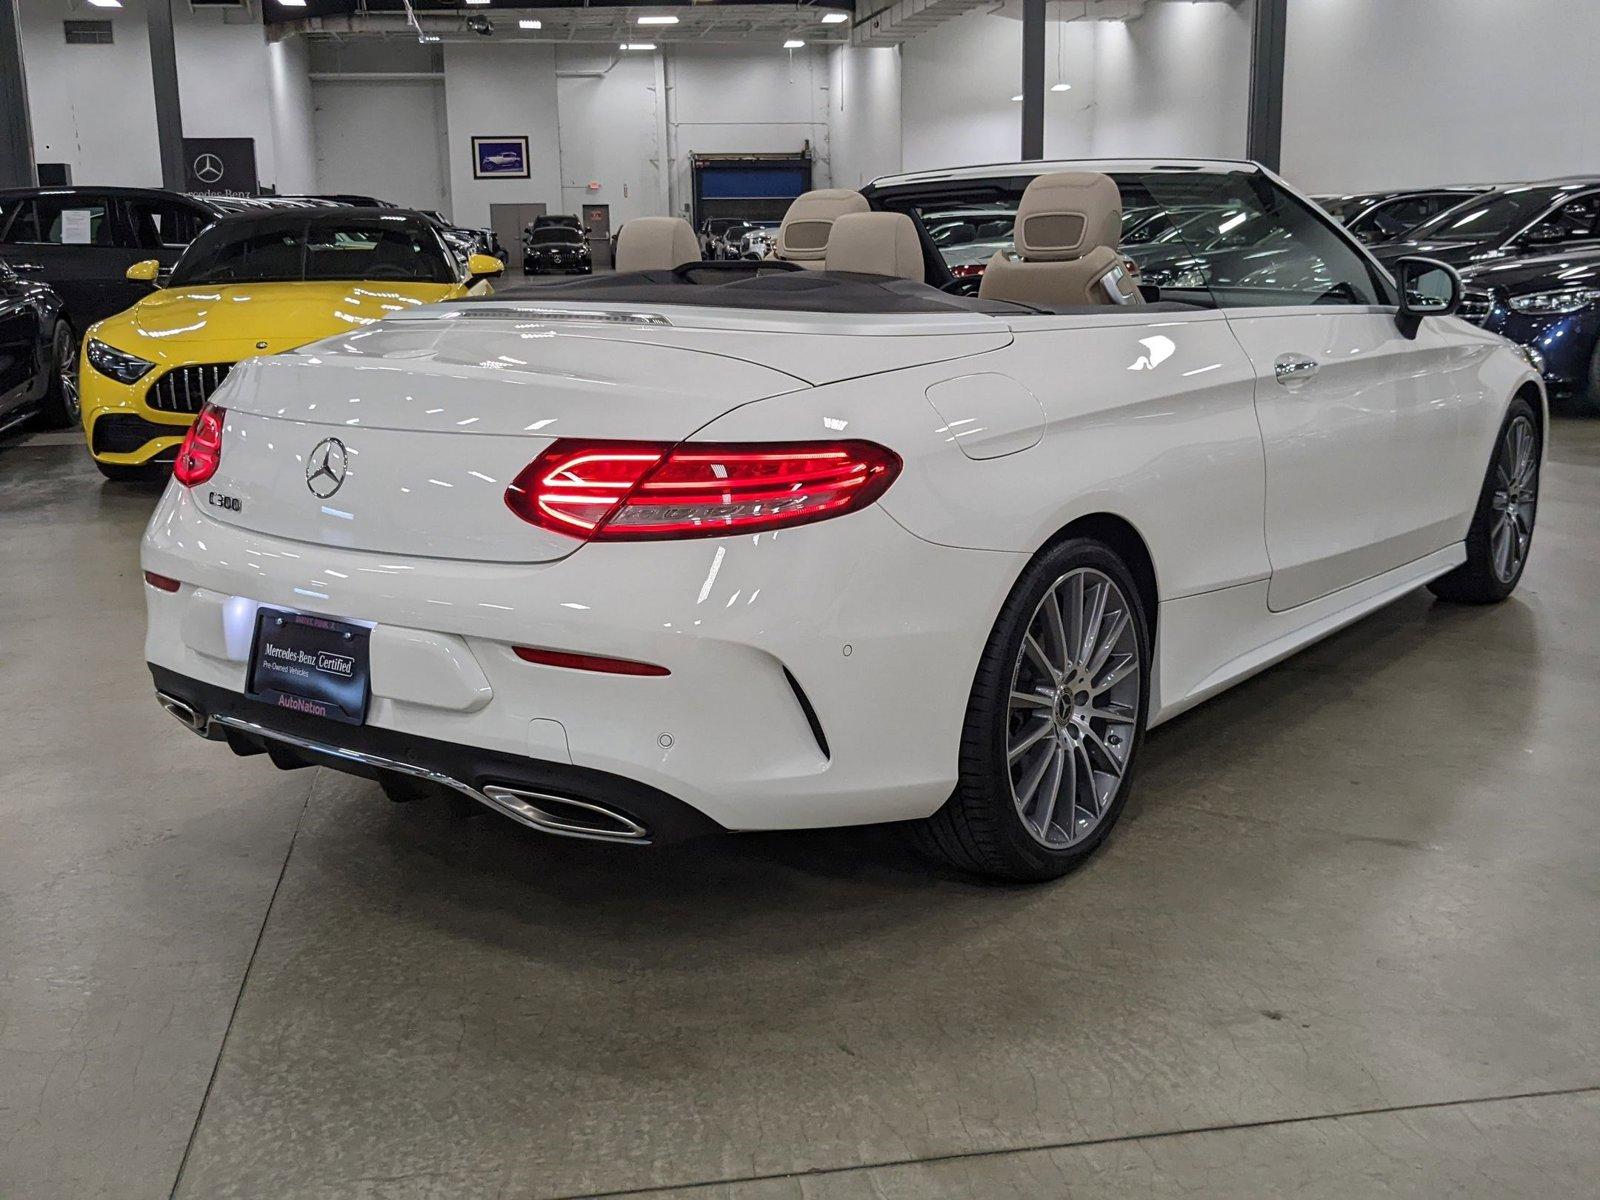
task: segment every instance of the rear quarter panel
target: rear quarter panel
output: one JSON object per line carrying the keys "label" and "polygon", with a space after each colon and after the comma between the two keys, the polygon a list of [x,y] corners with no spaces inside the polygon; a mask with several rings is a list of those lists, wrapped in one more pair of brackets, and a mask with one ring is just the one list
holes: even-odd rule
{"label": "rear quarter panel", "polygon": [[[879,374],[743,406],[697,432],[702,440],[863,437],[892,448],[905,460],[902,474],[880,503],[897,522],[923,539],[948,546],[1032,554],[1079,516],[1105,512],[1132,523],[1152,552],[1161,600],[1265,578],[1269,572],[1262,527],[1265,464],[1254,409],[1252,368],[1219,313],[1018,318],[1011,345],[955,362]],[[927,398],[929,387],[974,375],[1006,375],[1037,397],[1043,412],[1043,434],[1025,450],[976,460],[962,453],[951,412],[937,412]],[[1012,403],[993,415],[974,403],[968,415],[976,426],[992,416],[1004,419],[1024,411]]]}

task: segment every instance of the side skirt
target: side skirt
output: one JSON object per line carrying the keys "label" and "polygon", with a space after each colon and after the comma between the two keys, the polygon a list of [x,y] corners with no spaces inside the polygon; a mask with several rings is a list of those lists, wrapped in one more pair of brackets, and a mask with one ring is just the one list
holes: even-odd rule
{"label": "side skirt", "polygon": [[1157,679],[1151,701],[1150,727],[1173,717],[1449,571],[1465,560],[1465,544],[1457,543],[1412,562],[1293,609],[1277,612],[1269,610],[1267,579],[1162,603],[1160,607]]}

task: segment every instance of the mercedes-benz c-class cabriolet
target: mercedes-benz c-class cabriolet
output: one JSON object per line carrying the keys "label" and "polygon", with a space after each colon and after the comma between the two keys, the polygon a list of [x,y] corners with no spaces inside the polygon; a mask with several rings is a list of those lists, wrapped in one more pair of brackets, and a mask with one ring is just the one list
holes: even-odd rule
{"label": "mercedes-benz c-class cabriolet", "polygon": [[[200,735],[287,767],[320,764],[374,777],[393,798],[452,791],[546,833],[634,844],[728,831],[904,822],[929,852],[970,872],[1027,881],[1059,876],[1095,850],[1125,807],[1146,730],[1414,588],[1468,604],[1503,600],[1516,587],[1531,548],[1546,423],[1543,387],[1523,351],[1453,315],[1460,285],[1450,267],[1412,258],[1387,271],[1312,203],[1249,163],[1116,161],[988,167],[908,175],[797,198],[766,261],[704,263],[688,223],[665,217],[629,221],[618,233],[617,273],[418,308],[234,369],[197,418],[143,541],[149,662],[161,704]],[[1181,211],[1197,261],[1162,286],[1143,282],[1117,246],[1124,207]],[[977,277],[954,278],[924,217],[958,210],[1001,213],[1014,230]],[[1244,270],[1226,234],[1245,223],[1273,253],[1259,271]],[[1206,269],[1210,244],[1228,268]]]}

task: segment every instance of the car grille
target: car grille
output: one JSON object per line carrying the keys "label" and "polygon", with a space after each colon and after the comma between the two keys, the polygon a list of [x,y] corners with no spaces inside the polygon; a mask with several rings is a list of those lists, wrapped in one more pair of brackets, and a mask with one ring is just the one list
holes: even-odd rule
{"label": "car grille", "polygon": [[1467,287],[1463,289],[1458,315],[1471,322],[1481,324],[1488,318],[1495,306],[1495,298],[1491,289]]}
{"label": "car grille", "polygon": [[196,414],[228,375],[233,364],[228,363],[190,365],[173,369],[158,378],[148,391],[145,401],[148,407],[158,411],[175,413]]}
{"label": "car grille", "polygon": [[95,454],[122,454],[136,451],[155,438],[181,436],[187,431],[188,425],[150,422],[139,416],[127,414],[109,414],[96,420],[92,427],[91,447]]}

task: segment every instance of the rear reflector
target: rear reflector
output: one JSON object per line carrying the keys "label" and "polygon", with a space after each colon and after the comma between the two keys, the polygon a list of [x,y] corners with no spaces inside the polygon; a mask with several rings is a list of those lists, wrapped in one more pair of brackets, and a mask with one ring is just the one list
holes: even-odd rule
{"label": "rear reflector", "polygon": [[790,443],[682,444],[557,439],[516,477],[504,496],[508,507],[526,522],[585,540],[625,541],[703,537],[762,531],[814,522],[864,508],[883,494],[901,470],[901,458],[882,446],[862,441]]}
{"label": "rear reflector", "polygon": [[215,474],[220,462],[225,410],[207,402],[203,407],[185,437],[174,463],[173,474],[180,484],[191,487],[206,482]]}
{"label": "rear reflector", "polygon": [[146,571],[144,575],[144,580],[148,585],[165,592],[174,593],[178,591],[182,585],[181,581],[152,572]]}
{"label": "rear reflector", "polygon": [[531,647],[513,646],[513,652],[522,660],[543,665],[620,675],[658,677],[670,675],[670,671],[663,666],[631,660]]}

